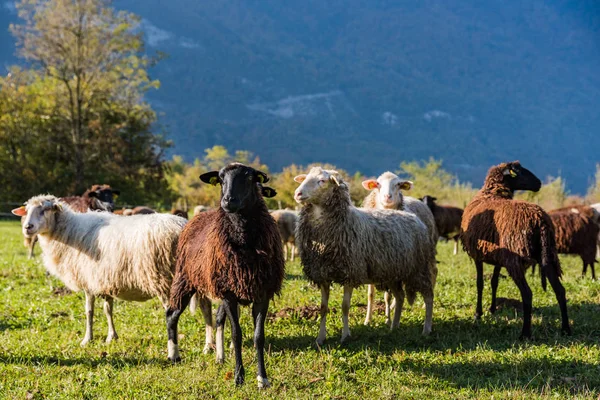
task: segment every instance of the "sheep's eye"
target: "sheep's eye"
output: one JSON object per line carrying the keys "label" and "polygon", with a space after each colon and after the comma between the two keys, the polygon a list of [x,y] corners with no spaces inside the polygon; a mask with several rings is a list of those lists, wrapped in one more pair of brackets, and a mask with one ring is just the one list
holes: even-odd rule
{"label": "sheep's eye", "polygon": [[321,184],[321,185],[325,183],[327,181],[323,179],[321,179],[320,181],[319,179],[319,184]]}

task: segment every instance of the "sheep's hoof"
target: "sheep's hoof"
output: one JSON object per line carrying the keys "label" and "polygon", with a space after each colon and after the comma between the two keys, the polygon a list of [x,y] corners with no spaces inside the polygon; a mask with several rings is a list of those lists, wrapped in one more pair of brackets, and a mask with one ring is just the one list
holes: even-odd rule
{"label": "sheep's hoof", "polygon": [[179,356],[174,356],[176,357],[170,356],[172,357],[168,357],[169,361],[173,364],[176,364],[181,362],[181,357]]}
{"label": "sheep's hoof", "polygon": [[481,313],[476,313],[474,317],[474,320],[477,321],[481,320],[482,318],[482,317]]}
{"label": "sheep's hoof", "polygon": [[572,332],[570,326],[567,325],[562,327],[561,330],[564,335],[571,336],[572,334]]}
{"label": "sheep's hoof", "polygon": [[208,354],[214,350],[215,349],[215,345],[211,343],[206,343],[203,349],[203,354]]}
{"label": "sheep's hoof", "polygon": [[270,387],[271,386],[269,381],[267,378],[263,378],[257,375],[258,389],[265,389]]}
{"label": "sheep's hoof", "polygon": [[491,314],[495,314],[496,310],[496,309],[495,307],[491,307],[490,306],[489,311]]}
{"label": "sheep's hoof", "polygon": [[322,347],[325,341],[325,339],[323,338],[317,338],[316,340],[316,344],[318,347]]}
{"label": "sheep's hoof", "polygon": [[80,346],[84,347],[85,346],[91,341],[92,341],[92,338],[91,337],[87,337],[85,338],[80,342]]}
{"label": "sheep's hoof", "polygon": [[350,340],[351,336],[350,332],[346,333],[348,334],[342,336],[340,342],[342,344],[346,343]]}
{"label": "sheep's hoof", "polygon": [[222,355],[221,357],[217,356],[216,359],[216,363],[221,365],[224,364],[224,358]]}
{"label": "sheep's hoof", "polygon": [[430,327],[424,327],[423,332],[422,330],[422,335],[425,336],[429,336],[431,334],[432,330],[432,328]]}
{"label": "sheep's hoof", "polygon": [[235,383],[238,387],[239,386],[243,384],[245,379],[243,374],[240,372],[235,378]]}
{"label": "sheep's hoof", "polygon": [[532,337],[531,333],[523,333],[519,336],[519,340],[522,341],[533,341],[533,337]]}
{"label": "sheep's hoof", "polygon": [[113,335],[108,335],[105,342],[107,343],[105,344],[108,344],[112,342],[113,340],[117,340],[118,339],[118,335],[116,333]]}
{"label": "sheep's hoof", "polygon": [[370,320],[365,320],[364,323],[365,326],[368,326],[370,324]]}

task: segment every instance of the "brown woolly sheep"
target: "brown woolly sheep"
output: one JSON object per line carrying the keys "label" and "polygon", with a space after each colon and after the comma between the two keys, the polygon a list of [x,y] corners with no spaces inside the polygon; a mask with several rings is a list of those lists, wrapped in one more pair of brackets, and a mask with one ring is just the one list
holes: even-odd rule
{"label": "brown woolly sheep", "polygon": [[171,212],[172,215],[176,215],[182,217],[186,219],[188,219],[188,213],[189,212],[178,209],[172,209]]}
{"label": "brown woolly sheep", "polygon": [[541,267],[542,287],[546,289],[546,277],[550,282],[560,307],[562,319],[562,330],[566,333],[571,333],[567,312],[565,290],[560,281],[562,273],[555,242],[553,225],[549,215],[539,206],[527,202],[513,200],[514,190],[525,190],[538,191],[542,184],[535,175],[515,161],[498,165],[490,168],[483,187],[464,210],[461,227],[461,239],[465,250],[475,262],[477,273],[477,297],[476,318],[480,319],[482,314],[483,262],[494,265],[494,271],[492,279],[492,304],[489,311],[494,313],[496,308],[496,294],[500,270],[503,265],[521,292],[524,319],[521,338],[531,338],[531,325],[532,293],[525,276],[526,269],[538,262]]}
{"label": "brown woolly sheep", "polygon": [[554,225],[556,244],[558,253],[565,254],[576,254],[581,257],[583,264],[582,277],[585,277],[588,265],[591,267],[592,280],[596,280],[594,267],[597,241],[600,228],[597,223],[597,211],[588,206],[572,206],[558,209],[548,212]]}
{"label": "brown woolly sheep", "polygon": [[422,198],[422,200],[429,208],[433,214],[439,235],[447,240],[454,239],[454,249],[453,254],[456,255],[458,251],[458,244],[463,210],[459,208],[450,206],[438,205],[436,203],[437,198],[427,195]]}
{"label": "brown woolly sheep", "polygon": [[282,239],[284,252],[284,259],[288,260],[288,248],[290,249],[291,255],[291,261],[294,261],[295,257],[295,232],[298,216],[297,212],[289,210],[275,210],[270,213],[276,222]]}
{"label": "brown woolly sheep", "polygon": [[274,197],[275,190],[261,185],[269,180],[266,174],[239,163],[232,163],[218,171],[207,172],[199,177],[203,182],[221,186],[220,208],[198,214],[186,225],[178,244],[176,270],[170,297],[170,305],[166,313],[168,336],[168,356],[173,363],[180,360],[177,342],[177,326],[179,317],[195,293],[201,297],[202,309],[206,319],[211,320],[209,298],[222,300],[216,316],[217,329],[216,342],[217,362],[223,362],[224,357],[223,340],[223,329],[226,315],[230,320],[236,360],[235,381],[238,385],[244,383],[245,375],[241,354],[242,334],[239,323],[238,306],[252,304],[252,311],[255,327],[254,342],[257,353],[258,369],[257,379],[259,388],[270,386],[264,364],[264,325],[270,300],[280,291],[284,275],[284,263],[281,239],[275,222],[269,213],[263,197]]}

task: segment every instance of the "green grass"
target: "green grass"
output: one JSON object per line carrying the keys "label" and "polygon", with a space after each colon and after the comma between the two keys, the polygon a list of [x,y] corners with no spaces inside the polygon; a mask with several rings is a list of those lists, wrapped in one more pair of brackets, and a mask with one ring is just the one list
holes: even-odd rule
{"label": "green grass", "polygon": [[[438,248],[439,272],[435,303],[433,333],[428,338],[421,335],[424,311],[421,298],[403,312],[400,329],[390,334],[381,312],[376,312],[371,326],[363,327],[366,288],[355,290],[350,320],[352,339],[345,345],[339,345],[341,329],[341,287],[334,286],[330,306],[333,310],[328,321],[328,339],[321,350],[314,345],[319,322],[300,318],[297,313],[273,318],[267,322],[267,370],[273,387],[260,393],[255,386],[256,369],[249,309],[242,309],[242,328],[244,332],[244,359],[247,383],[236,389],[232,378],[233,360],[229,352],[224,366],[215,365],[214,354],[202,355],[204,331],[200,315],[183,314],[179,326],[182,363],[172,366],[166,359],[166,332],[163,310],[157,300],[141,303],[115,302],[115,321],[120,340],[107,346],[103,341],[107,328],[100,301],[96,306],[95,341],[83,349],[79,345],[84,329],[84,294],[55,295],[53,289],[61,286],[59,281],[46,277],[39,257],[28,261],[17,222],[0,222],[0,398],[255,398],[259,396],[272,398],[596,398],[600,395],[600,284],[580,278],[580,260],[573,257],[562,257],[573,336],[561,337],[559,311],[552,291],[543,292],[538,277],[529,280],[534,293],[533,341],[518,341],[522,321],[513,308],[505,308],[493,316],[486,314],[478,324],[473,321],[475,298],[475,268],[465,254],[451,256],[452,244],[441,243]],[[319,304],[320,293],[304,279],[299,263],[287,264],[287,275],[282,293],[271,305],[271,311]],[[499,296],[520,299],[518,291],[509,278],[500,280]],[[489,306],[489,275],[486,282],[484,307]]]}

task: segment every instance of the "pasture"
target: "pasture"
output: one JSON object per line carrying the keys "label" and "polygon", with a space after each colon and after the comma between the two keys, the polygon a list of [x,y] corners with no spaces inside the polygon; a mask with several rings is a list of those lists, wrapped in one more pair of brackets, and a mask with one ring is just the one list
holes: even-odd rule
{"label": "pasture", "polygon": [[[428,337],[421,336],[424,313],[422,298],[418,297],[413,307],[406,305],[399,330],[389,333],[380,303],[376,309],[371,326],[363,326],[367,288],[355,289],[350,314],[351,340],[343,346],[339,344],[341,329],[341,287],[334,286],[330,303],[332,311],[328,320],[328,339],[321,349],[315,345],[320,294],[303,276],[300,262],[288,263],[282,294],[271,305],[266,329],[267,371],[273,387],[259,394],[255,381],[256,367],[249,310],[243,308],[241,314],[247,384],[237,389],[233,381],[234,358],[228,352],[225,365],[215,365],[214,354],[203,355],[204,328],[200,312],[193,317],[188,310],[181,317],[179,327],[182,362],[173,366],[167,361],[164,311],[156,298],[146,303],[115,302],[115,325],[120,338],[108,346],[103,342],[107,328],[100,301],[96,302],[94,341],[83,349],[79,344],[84,334],[84,294],[65,292],[60,281],[45,276],[37,247],[35,260],[27,260],[18,221],[1,221],[0,229],[0,398],[139,398],[355,398],[597,398],[600,394],[600,283],[580,278],[581,262],[577,257],[561,257],[573,335],[568,337],[560,335],[560,316],[554,293],[541,290],[539,276],[527,277],[533,292],[533,341],[518,341],[522,320],[510,301],[493,316],[487,312],[479,323],[473,320],[476,293],[474,266],[463,251],[452,257],[452,243],[440,243],[438,247],[439,273],[437,281],[432,335]],[[521,299],[515,284],[508,278],[500,280],[498,295],[503,298]],[[492,269],[487,265],[484,298],[484,311],[490,302],[489,277]],[[378,292],[376,299],[381,303],[384,295]]]}

